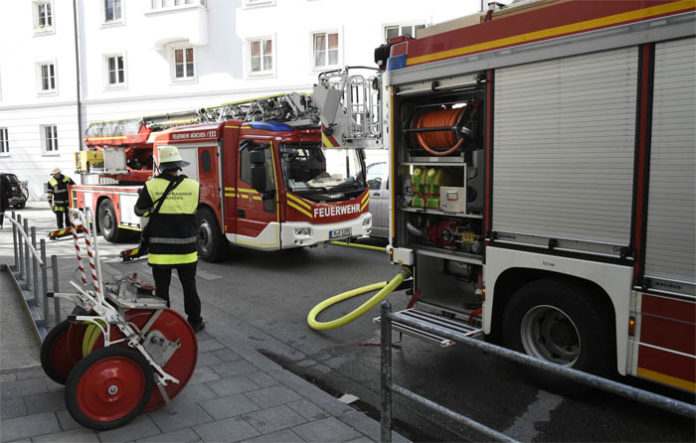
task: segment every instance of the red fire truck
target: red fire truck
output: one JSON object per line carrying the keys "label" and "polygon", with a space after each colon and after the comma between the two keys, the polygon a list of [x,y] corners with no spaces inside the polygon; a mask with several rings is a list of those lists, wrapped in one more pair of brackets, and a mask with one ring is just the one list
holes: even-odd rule
{"label": "red fire truck", "polygon": [[[545,0],[521,2],[483,16],[458,20],[425,30],[415,39],[405,38],[375,51],[376,59],[386,70],[384,80],[391,159],[391,261],[413,267],[416,305],[398,314],[416,318],[437,330],[484,335],[522,352],[566,366],[606,375],[614,373],[637,376],[688,391],[696,391],[696,17],[694,0]],[[402,331],[448,344],[445,338],[404,325]]]}
{"label": "red fire truck", "polygon": [[[153,163],[156,170],[159,149],[165,146],[176,146],[184,160],[191,164],[182,173],[200,182],[200,204],[197,214],[199,255],[208,262],[220,259],[227,243],[261,250],[274,250],[312,246],[321,242],[359,237],[370,234],[369,192],[366,185],[363,147],[373,145],[378,133],[354,132],[348,136],[325,135],[323,148],[319,114],[310,96],[292,93],[232,103],[215,108],[135,119],[93,123],[87,129],[85,141],[89,150],[77,153],[78,171],[99,176],[100,183],[71,186],[71,207],[94,209],[101,234],[109,241],[120,241],[128,230],[140,230],[140,220],[133,212],[138,190],[153,174]],[[351,84],[346,70],[320,76],[318,88],[329,90]],[[366,94],[372,95],[379,92],[379,83],[365,82]],[[341,93],[342,100],[330,104],[342,108],[351,95]],[[361,119],[366,116],[350,113],[344,117]]]}

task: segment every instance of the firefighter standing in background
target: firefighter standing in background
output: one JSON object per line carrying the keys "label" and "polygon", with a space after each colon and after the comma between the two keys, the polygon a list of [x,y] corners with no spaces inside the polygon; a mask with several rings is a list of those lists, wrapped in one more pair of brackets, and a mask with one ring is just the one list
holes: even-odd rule
{"label": "firefighter standing in background", "polygon": [[199,183],[179,173],[181,168],[190,164],[182,160],[177,148],[172,146],[165,146],[159,150],[159,168],[162,173],[147,182],[140,192],[135,207],[135,213],[140,216],[148,217],[157,206],[160,199],[172,182],[174,186],[165,197],[157,213],[149,219],[147,228],[148,254],[148,262],[152,269],[156,290],[156,295],[166,300],[169,306],[169,291],[172,269],[176,269],[183,288],[185,310],[190,324],[196,332],[203,330],[205,325],[201,316],[201,302],[197,293],[195,280],[197,264],[197,234],[195,220],[195,214],[199,201]]}
{"label": "firefighter standing in background", "polygon": [[70,226],[68,215],[69,198],[68,191],[68,186],[75,184],[71,178],[62,174],[60,168],[54,168],[51,173],[52,177],[49,179],[47,188],[48,200],[49,204],[56,215],[58,229],[62,229]]}

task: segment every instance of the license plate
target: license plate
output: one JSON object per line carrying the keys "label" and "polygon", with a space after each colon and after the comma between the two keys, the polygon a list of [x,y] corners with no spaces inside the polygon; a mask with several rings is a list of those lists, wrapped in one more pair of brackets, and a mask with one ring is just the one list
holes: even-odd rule
{"label": "license plate", "polygon": [[352,233],[352,229],[350,228],[343,228],[341,229],[333,230],[329,232],[329,238],[333,239],[335,238],[339,238],[350,237]]}

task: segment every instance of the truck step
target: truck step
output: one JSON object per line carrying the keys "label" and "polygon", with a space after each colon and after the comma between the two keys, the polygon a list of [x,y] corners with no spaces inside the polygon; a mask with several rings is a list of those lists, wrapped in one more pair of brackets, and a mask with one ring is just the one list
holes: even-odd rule
{"label": "truck step", "polygon": [[[392,325],[393,329],[418,338],[437,343],[444,348],[454,345],[457,337],[481,337],[483,333],[481,328],[478,328],[460,320],[450,318],[434,313],[413,308],[393,313]],[[418,325],[427,325],[429,330],[425,330],[418,327]],[[379,324],[382,317],[377,317],[373,320]],[[445,335],[455,337],[453,338],[444,337]]]}

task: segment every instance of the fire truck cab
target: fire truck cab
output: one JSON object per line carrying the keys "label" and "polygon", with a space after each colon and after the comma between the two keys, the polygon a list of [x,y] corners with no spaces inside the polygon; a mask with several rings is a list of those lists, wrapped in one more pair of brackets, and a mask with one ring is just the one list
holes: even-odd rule
{"label": "fire truck cab", "polygon": [[286,249],[315,245],[320,242],[369,235],[371,228],[371,216],[368,211],[369,195],[366,184],[362,151],[353,149],[323,149],[320,129],[297,129],[283,123],[230,120],[218,123],[176,127],[158,134],[154,139],[155,161],[162,146],[176,146],[184,159],[190,163],[182,172],[201,184],[200,204],[198,212],[199,240],[199,252],[204,259],[214,259],[227,241],[235,245],[266,250]]}

